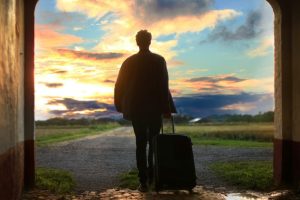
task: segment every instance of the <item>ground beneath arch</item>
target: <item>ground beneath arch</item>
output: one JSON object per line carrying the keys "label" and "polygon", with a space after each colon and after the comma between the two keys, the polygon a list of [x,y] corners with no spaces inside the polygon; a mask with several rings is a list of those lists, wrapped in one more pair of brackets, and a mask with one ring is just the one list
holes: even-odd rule
{"label": "ground beneath arch", "polygon": [[[115,188],[118,184],[118,175],[135,167],[135,142],[134,135],[131,127],[121,127],[102,134],[81,139],[68,142],[64,142],[53,146],[43,147],[36,148],[36,162],[38,167],[50,167],[64,169],[70,171],[73,175],[77,183],[76,192],[91,191],[104,191],[111,188]],[[209,146],[193,146],[197,176],[198,178],[198,184],[214,190],[221,191],[232,189],[222,181],[209,169],[209,165],[215,162],[225,161],[262,160],[272,160],[273,153],[271,148],[238,148]]]}

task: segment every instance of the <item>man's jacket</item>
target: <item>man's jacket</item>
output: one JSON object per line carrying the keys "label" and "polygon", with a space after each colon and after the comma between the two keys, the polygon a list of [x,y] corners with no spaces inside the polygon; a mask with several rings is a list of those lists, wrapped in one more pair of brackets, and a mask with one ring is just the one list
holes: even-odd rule
{"label": "man's jacket", "polygon": [[134,118],[148,118],[160,116],[161,114],[168,113],[177,113],[169,90],[168,81],[168,74],[165,59],[161,56],[148,51],[140,51],[140,52],[131,56],[124,61],[120,69],[118,77],[115,85],[114,96],[114,101],[117,111],[123,113],[123,117],[130,120]]}

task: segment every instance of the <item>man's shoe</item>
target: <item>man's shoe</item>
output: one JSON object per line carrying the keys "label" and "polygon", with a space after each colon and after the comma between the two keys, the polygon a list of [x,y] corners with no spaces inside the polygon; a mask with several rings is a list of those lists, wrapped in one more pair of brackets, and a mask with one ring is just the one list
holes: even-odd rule
{"label": "man's shoe", "polygon": [[138,188],[138,192],[139,191],[143,193],[147,192],[148,190],[148,188],[146,184],[140,184]]}

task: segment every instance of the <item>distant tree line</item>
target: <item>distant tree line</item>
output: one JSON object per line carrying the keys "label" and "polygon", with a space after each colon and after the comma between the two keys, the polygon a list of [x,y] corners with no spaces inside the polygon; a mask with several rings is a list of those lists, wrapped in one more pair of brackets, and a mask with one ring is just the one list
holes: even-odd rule
{"label": "distant tree line", "polygon": [[178,124],[179,123],[186,123],[193,119],[193,117],[186,115],[181,114],[178,114],[174,115],[174,123]]}
{"label": "distant tree line", "polygon": [[[215,115],[207,116],[194,123],[214,123],[247,122],[274,122],[274,111],[267,111],[269,112],[260,113],[256,115],[242,114],[233,114]],[[36,121],[36,126],[51,126],[55,125],[62,126],[87,125],[94,125],[114,122],[123,125],[130,125],[131,122],[123,119],[101,118],[96,119],[92,118],[69,119],[65,118],[60,118],[52,118],[45,120],[40,120]],[[193,117],[181,114],[176,114],[178,115],[174,115],[174,122],[178,124],[183,123],[187,123],[191,121]]]}
{"label": "distant tree line", "polygon": [[233,114],[217,115],[213,115],[206,117],[205,117],[198,121],[198,123],[207,123],[222,122],[226,123],[227,122],[274,122],[274,112],[272,111],[267,111],[269,112],[259,113],[257,115],[241,114]]}
{"label": "distant tree line", "polygon": [[96,119],[90,118],[85,118],[73,119],[63,118],[55,117],[57,118],[52,118],[45,120],[37,120],[36,123],[37,126],[51,126],[55,125],[62,126],[66,126],[83,125],[94,125],[106,123],[117,122],[117,120],[109,118],[100,118]]}

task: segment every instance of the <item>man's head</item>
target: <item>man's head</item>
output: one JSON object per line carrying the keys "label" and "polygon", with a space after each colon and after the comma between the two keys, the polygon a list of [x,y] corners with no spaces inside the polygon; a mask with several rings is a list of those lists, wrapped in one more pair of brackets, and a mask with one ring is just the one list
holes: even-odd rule
{"label": "man's head", "polygon": [[146,30],[140,30],[136,35],[136,41],[137,45],[141,48],[139,49],[148,49],[151,43],[152,36],[151,33]]}

